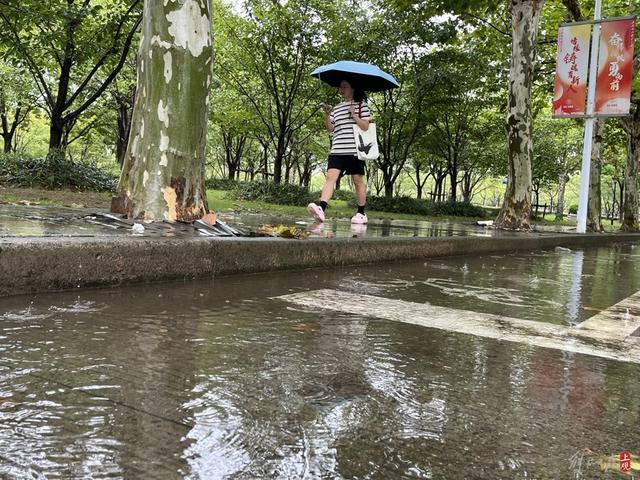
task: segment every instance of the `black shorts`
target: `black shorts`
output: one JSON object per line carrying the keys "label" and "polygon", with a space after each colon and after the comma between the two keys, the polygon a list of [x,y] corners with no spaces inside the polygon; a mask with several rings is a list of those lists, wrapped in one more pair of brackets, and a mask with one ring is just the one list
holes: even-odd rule
{"label": "black shorts", "polygon": [[341,175],[346,174],[355,175],[365,175],[365,163],[363,160],[359,160],[356,155],[344,155],[330,154],[328,158],[328,169],[337,169],[341,171]]}

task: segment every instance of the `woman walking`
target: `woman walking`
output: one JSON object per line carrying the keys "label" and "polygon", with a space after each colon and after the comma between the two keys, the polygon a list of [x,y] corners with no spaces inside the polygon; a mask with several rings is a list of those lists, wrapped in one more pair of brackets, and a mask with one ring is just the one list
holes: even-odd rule
{"label": "woman walking", "polygon": [[371,116],[364,92],[353,88],[349,81],[342,80],[338,89],[343,101],[333,108],[329,106],[323,106],[324,123],[327,131],[333,133],[331,149],[328,159],[327,174],[319,202],[313,202],[308,205],[308,212],[317,222],[323,222],[325,218],[325,211],[333,194],[337,180],[344,174],[350,174],[356,191],[357,212],[351,219],[351,223],[358,224],[366,224],[368,220],[365,210],[366,200],[366,183],[364,182],[365,162],[358,159],[354,134],[353,125],[357,124],[359,128],[365,131],[368,129]]}

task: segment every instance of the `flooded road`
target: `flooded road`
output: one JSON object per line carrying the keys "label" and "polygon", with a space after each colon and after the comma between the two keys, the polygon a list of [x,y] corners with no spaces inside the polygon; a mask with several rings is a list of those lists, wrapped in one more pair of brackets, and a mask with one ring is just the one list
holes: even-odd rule
{"label": "flooded road", "polygon": [[[618,455],[624,451],[640,455],[640,365],[634,363],[384,319],[380,310],[363,314],[292,303],[286,296],[320,290],[348,295],[353,306],[367,311],[368,296],[415,306],[416,313],[427,304],[464,316],[518,318],[555,328],[573,328],[640,291],[640,246],[622,243],[611,248],[460,257],[374,266],[228,277],[198,282],[157,284],[0,299],[0,478],[188,478],[199,479],[310,478],[557,479],[629,478],[618,472]],[[636,318],[640,312],[631,307],[619,318]]]}

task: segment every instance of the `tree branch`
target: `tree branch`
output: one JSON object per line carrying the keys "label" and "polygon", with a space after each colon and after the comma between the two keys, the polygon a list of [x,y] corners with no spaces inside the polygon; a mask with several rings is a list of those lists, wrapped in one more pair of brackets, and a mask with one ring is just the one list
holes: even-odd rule
{"label": "tree branch", "polygon": [[77,135],[71,139],[67,141],[67,145],[71,145],[74,142],[86,135],[86,133],[90,131],[93,127],[94,128],[98,121],[98,119],[93,119],[89,124],[82,128],[80,132]]}
{"label": "tree branch", "polygon": [[[111,46],[96,63],[92,69],[68,100],[64,106],[65,110],[71,107],[71,106],[79,95],[87,86],[95,74],[103,65],[108,57],[112,54],[117,52],[117,44],[120,37],[122,28],[126,20],[129,16],[140,0],[135,0],[119,22],[113,38],[113,42]],[[134,24],[126,40],[123,53],[125,54],[121,56],[121,62],[124,62],[123,58],[126,59],[132,38],[136,30],[142,19],[142,15],[140,15]]]}
{"label": "tree branch", "polygon": [[[120,59],[118,63],[111,72],[102,84],[80,107],[64,116],[64,120],[76,118],[92,104],[95,100],[99,98],[102,94],[115,78],[122,68],[125,62],[135,33],[142,20],[142,15],[140,15],[133,25],[124,43]],[[77,90],[74,94],[74,96],[77,94]],[[139,0],[135,0],[136,4]]]}
{"label": "tree branch", "polygon": [[470,13],[463,13],[462,16],[465,17],[469,17],[493,29],[499,33],[505,36],[510,38],[512,33],[502,30],[490,22],[482,18]]}
{"label": "tree branch", "polygon": [[580,21],[584,20],[580,7],[578,0],[562,0],[563,5],[566,7],[569,15],[573,21]]}
{"label": "tree branch", "polygon": [[19,48],[25,57],[30,71],[36,82],[41,93],[46,100],[48,105],[52,107],[54,103],[52,95],[41,71],[29,53],[24,47],[17,31],[14,26],[6,16],[4,13],[0,12],[0,16],[10,29],[17,42]]}

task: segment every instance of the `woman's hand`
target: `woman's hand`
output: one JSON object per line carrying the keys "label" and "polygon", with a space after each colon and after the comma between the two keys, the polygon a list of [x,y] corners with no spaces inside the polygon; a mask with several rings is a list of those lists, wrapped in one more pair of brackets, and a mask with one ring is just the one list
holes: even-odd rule
{"label": "woman's hand", "polygon": [[326,104],[322,104],[322,109],[324,116],[324,121],[325,127],[328,132],[333,132],[335,128],[334,125],[331,121],[331,119],[330,115],[333,110],[331,106]]}
{"label": "woman's hand", "polygon": [[366,131],[368,130],[370,121],[367,119],[360,118],[360,117],[356,112],[356,108],[352,105],[348,110],[353,120],[361,130]]}

